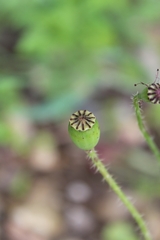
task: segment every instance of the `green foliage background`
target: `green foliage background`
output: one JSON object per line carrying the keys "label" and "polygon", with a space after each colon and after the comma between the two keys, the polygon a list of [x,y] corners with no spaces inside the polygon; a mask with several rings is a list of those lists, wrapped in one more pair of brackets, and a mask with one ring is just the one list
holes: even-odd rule
{"label": "green foliage background", "polygon": [[[0,95],[1,115],[0,140],[2,144],[10,141],[12,134],[9,127],[6,122],[6,116],[10,115],[12,111],[18,111],[20,114],[28,116],[35,121],[42,122],[53,120],[61,120],[74,110],[78,106],[83,104],[99,86],[106,88],[111,87],[131,95],[133,92],[133,83],[145,80],[150,81],[145,68],[139,57],[139,51],[145,46],[150,45],[154,45],[158,52],[159,43],[157,35],[158,23],[160,19],[159,11],[160,1],[140,0],[135,1],[123,0],[119,1],[111,0],[106,1],[90,0],[34,0],[30,1],[10,0],[1,0],[0,7]],[[31,102],[25,99],[22,93],[23,89],[29,89],[39,100]]]}
{"label": "green foliage background", "polygon": [[[145,49],[153,48],[158,60],[159,58],[160,44],[159,30],[160,24],[160,1],[142,0],[63,0],[0,0],[0,6],[0,123],[0,145],[9,147],[18,153],[27,152],[30,145],[15,132],[10,122],[15,115],[28,119],[34,124],[45,124],[49,122],[61,122],[66,121],[74,110],[89,103],[89,106],[94,109],[94,102],[89,102],[93,94],[98,94],[99,89],[114,89],[116,92],[124,94],[130,100],[131,95],[136,93],[133,84],[137,82],[151,82],[150,76],[148,70],[141,57],[141,51]],[[116,120],[114,115],[113,102],[108,102],[96,107],[99,109],[103,108],[105,123],[105,129],[109,132],[119,124]],[[152,111],[147,112],[147,118],[151,125],[158,129],[159,125],[160,111],[157,111],[157,106],[152,106]],[[118,232],[123,236],[126,226],[119,226],[108,230],[104,230],[104,240],[109,236],[113,239],[117,239],[117,235],[113,234]],[[142,184],[136,183],[140,190],[148,188],[151,183],[150,190],[154,191],[155,182],[145,180]],[[21,192],[21,186],[16,188],[18,181],[25,185],[26,177],[21,179],[21,175],[13,184],[13,191],[17,192]],[[139,156],[134,158],[139,162],[131,161],[135,168],[140,165]],[[152,55],[145,59],[148,64],[154,62]],[[129,228],[130,239],[135,239]],[[154,74],[159,63],[153,69]],[[147,158],[146,155],[141,158]],[[153,174],[155,178],[155,170]]]}

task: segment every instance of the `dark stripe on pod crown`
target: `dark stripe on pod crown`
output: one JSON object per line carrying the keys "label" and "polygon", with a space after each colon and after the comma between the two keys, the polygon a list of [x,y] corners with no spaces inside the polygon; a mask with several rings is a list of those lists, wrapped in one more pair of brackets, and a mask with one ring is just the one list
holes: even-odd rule
{"label": "dark stripe on pod crown", "polygon": [[74,114],[71,115],[73,116],[78,117],[78,115],[74,113]]}
{"label": "dark stripe on pod crown", "polygon": [[92,114],[92,112],[90,112],[85,116],[88,116]]}
{"label": "dark stripe on pod crown", "polygon": [[88,122],[93,123],[95,122],[89,119],[87,119]]}
{"label": "dark stripe on pod crown", "polygon": [[86,121],[86,125],[90,128],[91,128],[90,124]]}
{"label": "dark stripe on pod crown", "polygon": [[86,111],[85,109],[83,112],[83,115],[85,115]]}
{"label": "dark stripe on pod crown", "polygon": [[76,127],[77,130],[79,128],[80,122],[79,120]]}
{"label": "dark stripe on pod crown", "polygon": [[155,104],[158,100],[156,97],[151,97],[153,98],[149,98],[150,101]]}
{"label": "dark stripe on pod crown", "polygon": [[155,94],[153,93],[148,93],[147,96],[148,94],[148,98],[156,97],[155,96]]}
{"label": "dark stripe on pod crown", "polygon": [[72,125],[78,122],[78,119],[74,119],[74,120],[75,121],[70,124]]}

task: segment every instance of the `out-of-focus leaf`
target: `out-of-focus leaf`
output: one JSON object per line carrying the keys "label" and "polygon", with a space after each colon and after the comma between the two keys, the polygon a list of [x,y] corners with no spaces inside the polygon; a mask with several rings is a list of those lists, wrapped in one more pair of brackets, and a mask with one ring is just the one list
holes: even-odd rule
{"label": "out-of-focus leaf", "polygon": [[3,109],[7,109],[19,103],[20,101],[19,95],[18,92],[19,88],[20,90],[21,84],[19,80],[13,77],[0,76],[0,102],[1,110]]}
{"label": "out-of-focus leaf", "polygon": [[122,240],[126,239],[133,240],[138,240],[138,239],[135,234],[130,224],[123,222],[117,222],[119,223],[115,223],[111,225],[105,227],[102,232],[102,239],[105,240]]}
{"label": "out-of-focus leaf", "polygon": [[24,172],[19,172],[21,173],[17,173],[13,179],[11,186],[11,192],[13,195],[14,196],[18,198],[24,197],[28,192],[30,189],[31,185],[31,181],[29,176]]}
{"label": "out-of-focus leaf", "polygon": [[86,96],[82,95],[84,94],[79,94],[78,96],[77,92],[67,92],[69,93],[65,93],[62,95],[53,100],[47,102],[36,106],[30,107],[28,110],[24,111],[24,114],[28,114],[33,120],[40,122],[54,120],[58,120],[62,118],[62,116],[68,116],[69,113],[71,113],[72,109],[79,105],[84,101]]}

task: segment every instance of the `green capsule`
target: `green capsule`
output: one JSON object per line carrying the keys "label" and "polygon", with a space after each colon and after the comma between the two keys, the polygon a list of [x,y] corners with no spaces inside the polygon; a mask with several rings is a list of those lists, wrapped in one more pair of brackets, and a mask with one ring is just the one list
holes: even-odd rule
{"label": "green capsule", "polygon": [[141,82],[137,84],[134,85],[137,86],[139,84],[145,85],[146,86],[144,90],[140,93],[138,93],[139,100],[145,101],[146,102],[150,102],[154,104],[160,104],[160,83],[156,82],[158,78],[159,70],[158,68],[157,71],[157,72],[155,80],[153,83],[149,85],[145,83]]}
{"label": "green capsule", "polygon": [[140,94],[139,92],[138,94],[139,100],[141,100],[145,102],[150,102],[150,101],[148,97],[148,87],[145,87]]}
{"label": "green capsule", "polygon": [[69,120],[68,131],[70,136],[72,140],[75,144],[77,146],[81,149],[86,150],[90,150],[94,148],[97,144],[99,140],[100,136],[100,131],[98,122],[93,113],[86,110],[80,110],[72,114]]}

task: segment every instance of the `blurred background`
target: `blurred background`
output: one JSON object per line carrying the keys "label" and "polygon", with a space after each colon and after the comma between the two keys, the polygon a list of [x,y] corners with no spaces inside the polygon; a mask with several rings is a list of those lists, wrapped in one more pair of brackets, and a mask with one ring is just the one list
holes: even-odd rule
{"label": "blurred background", "polygon": [[[140,82],[151,83],[155,80],[156,69],[160,67],[160,1],[148,0],[39,0],[0,0],[0,7],[0,235],[2,240],[123,240],[140,240],[141,236],[136,224],[126,209],[106,183],[102,182],[102,177],[93,169],[84,152],[78,149],[71,141],[68,135],[68,121],[72,113],[80,109],[86,109],[93,112],[99,121],[101,129],[101,138],[96,148],[100,156],[124,191],[145,218],[154,240],[160,240],[160,169],[156,160],[143,139],[137,125],[131,98],[138,91],[142,90],[143,86],[134,87],[134,83]],[[160,146],[160,130],[159,126],[160,112],[160,107],[149,104],[143,104],[143,111],[148,128],[152,134],[158,146]]]}

